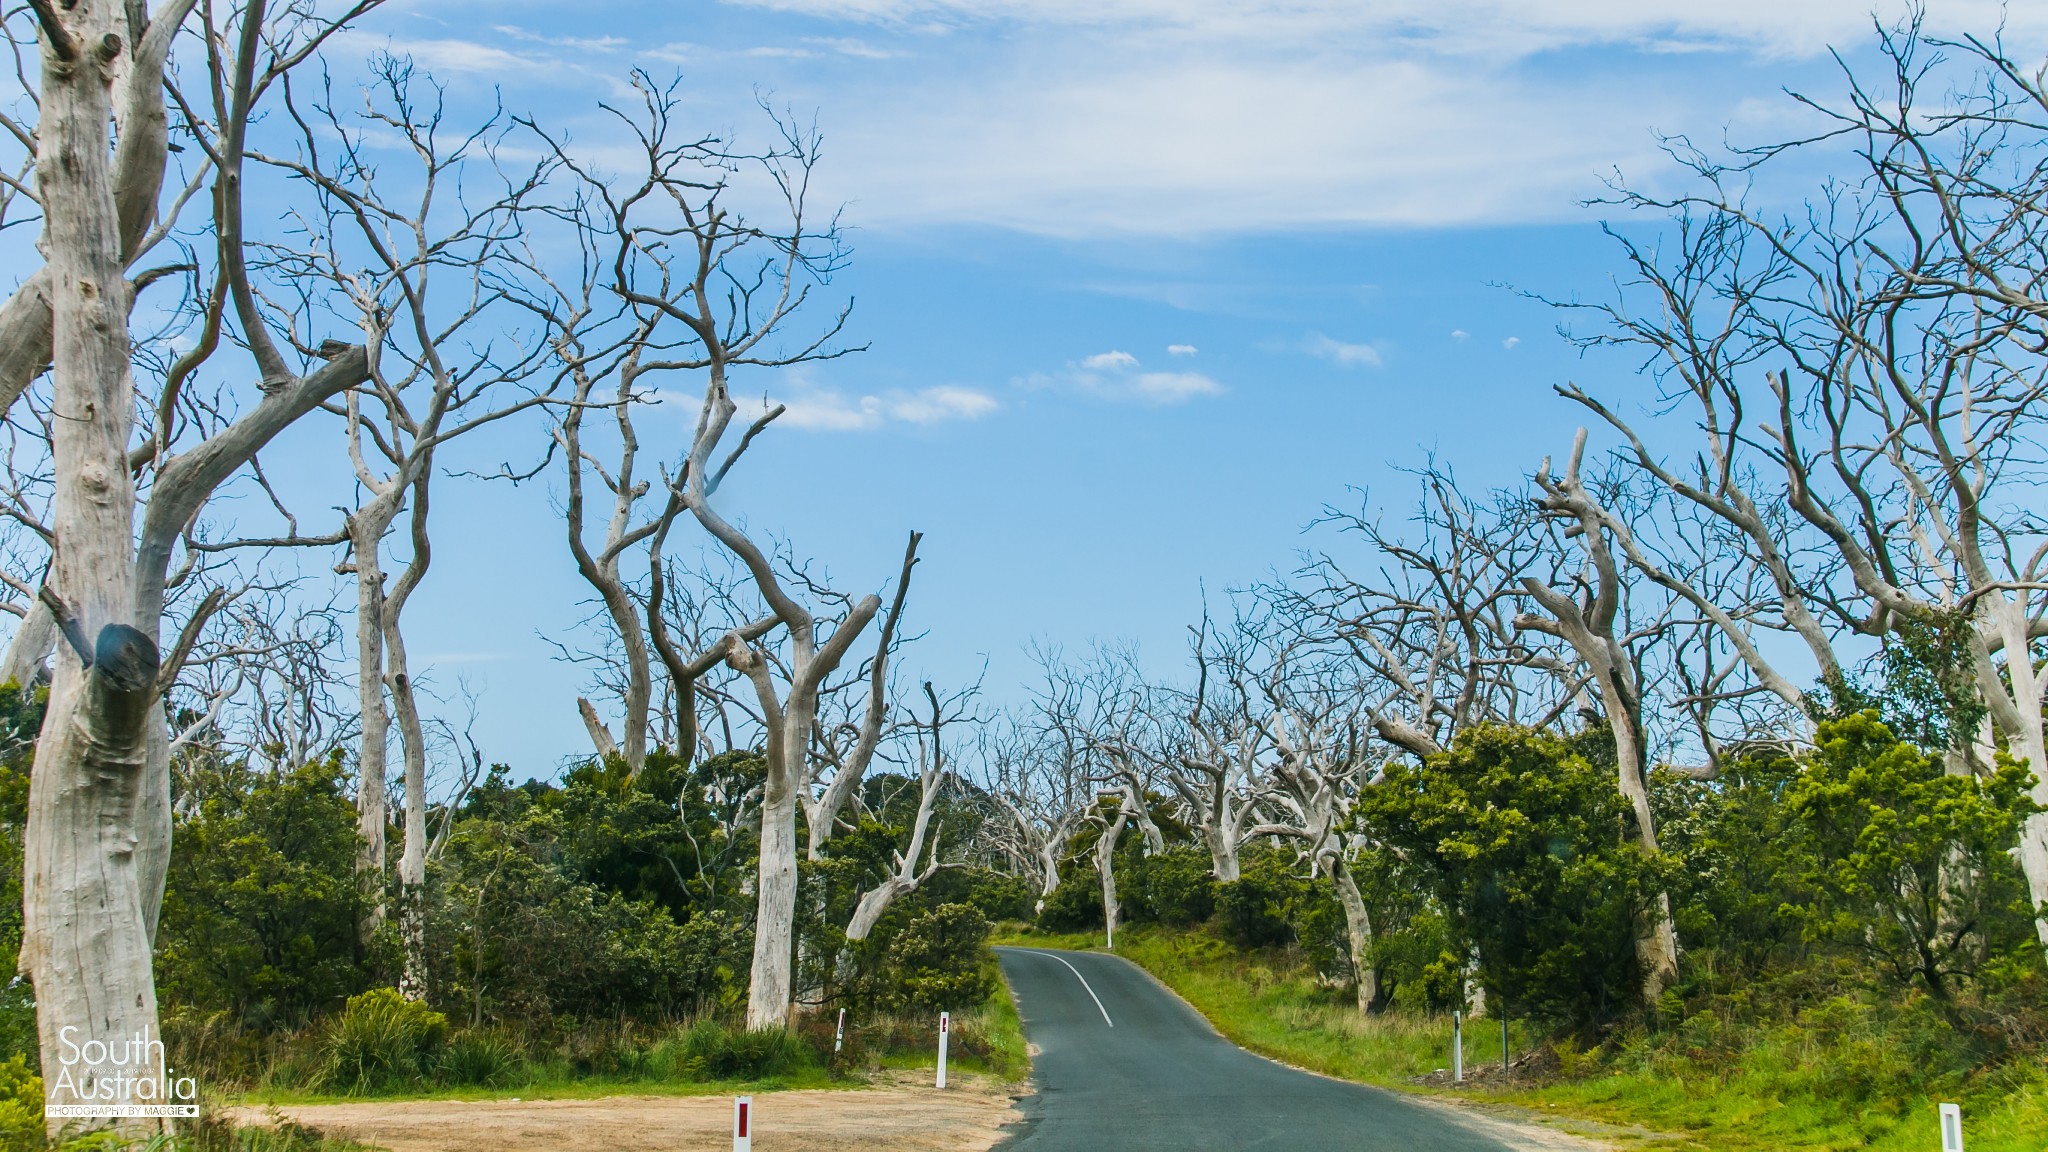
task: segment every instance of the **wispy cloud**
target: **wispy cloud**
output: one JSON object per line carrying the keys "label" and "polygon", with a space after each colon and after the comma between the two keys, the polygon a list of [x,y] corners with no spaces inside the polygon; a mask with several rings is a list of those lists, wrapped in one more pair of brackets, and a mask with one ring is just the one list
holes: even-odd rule
{"label": "wispy cloud", "polygon": [[1169,354],[1175,356],[1195,356],[1198,352],[1197,346],[1189,344],[1170,344],[1167,349]]}
{"label": "wispy cloud", "polygon": [[395,56],[408,57],[430,72],[499,75],[533,68],[536,62],[528,57],[494,46],[461,38],[391,38],[364,32],[345,31],[336,35],[331,42],[365,54],[381,51]]}
{"label": "wispy cloud", "polygon": [[876,46],[862,39],[849,37],[806,37],[805,43],[828,49],[841,55],[864,59],[880,60],[895,59],[910,55],[907,51]]}
{"label": "wispy cloud", "polygon": [[995,412],[1001,405],[994,397],[972,389],[955,386],[937,386],[914,391],[900,390],[853,396],[836,389],[815,386],[800,379],[787,394],[770,396],[770,403],[782,404],[786,408],[778,423],[807,430],[845,432],[874,430],[890,423],[923,425],[976,420]]}
{"label": "wispy cloud", "polygon": [[1034,374],[1019,381],[1023,387],[1039,389],[1061,389],[1109,400],[1164,406],[1182,403],[1196,397],[1221,394],[1227,390],[1213,378],[1198,372],[1145,371],[1138,357],[1120,350],[1109,350],[1068,363],[1060,372]]}
{"label": "wispy cloud", "polygon": [[1381,353],[1370,344],[1341,342],[1319,332],[1312,332],[1303,345],[1309,354],[1327,360],[1344,367],[1363,367],[1381,368],[1384,363]]}

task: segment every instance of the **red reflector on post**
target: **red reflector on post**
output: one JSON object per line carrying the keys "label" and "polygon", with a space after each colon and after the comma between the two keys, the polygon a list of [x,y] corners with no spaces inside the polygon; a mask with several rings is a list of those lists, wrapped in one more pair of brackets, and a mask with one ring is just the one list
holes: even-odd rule
{"label": "red reflector on post", "polygon": [[737,1125],[738,1130],[736,1135],[743,1137],[749,1136],[749,1120],[750,1104],[742,1101],[739,1106]]}

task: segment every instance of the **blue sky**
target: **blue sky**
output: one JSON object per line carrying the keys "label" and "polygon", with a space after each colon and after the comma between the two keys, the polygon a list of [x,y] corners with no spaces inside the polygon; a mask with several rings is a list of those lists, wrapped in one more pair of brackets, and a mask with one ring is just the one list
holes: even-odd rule
{"label": "blue sky", "polygon": [[[411,54],[471,109],[494,97],[604,144],[596,109],[635,67],[683,79],[692,111],[710,125],[759,130],[755,91],[816,118],[826,141],[821,196],[846,206],[855,260],[832,287],[855,298],[851,335],[867,353],[736,384],[791,405],[728,486],[740,512],[826,564],[844,588],[877,588],[892,575],[908,529],[927,533],[909,623],[922,632],[908,671],[957,683],[987,665],[990,698],[1012,700],[1030,671],[1025,645],[1133,639],[1160,664],[1176,661],[1201,595],[1293,566],[1298,549],[1338,542],[1302,529],[1326,503],[1355,504],[1361,487],[1398,515],[1410,494],[1397,470],[1437,453],[1476,486],[1510,482],[1567,445],[1578,419],[1549,388],[1574,378],[1609,396],[1640,392],[1626,361],[1582,360],[1555,335],[1556,313],[1515,293],[1598,295],[1618,262],[1586,200],[1617,169],[1649,187],[1675,179],[1657,152],[1657,133],[1761,140],[1802,124],[1781,86],[1832,93],[1831,42],[1862,55],[1870,16],[1859,2],[1469,0],[1338,3],[1321,0],[768,0],[758,3],[470,3],[424,0],[387,6],[337,47],[336,60],[382,47]],[[486,753],[529,775],[589,748],[573,706],[582,673],[555,661],[540,633],[572,642],[583,599],[552,511],[559,482],[518,488],[445,482],[436,492],[437,566],[407,615],[415,668],[449,686],[459,673],[480,686]],[[1999,18],[1993,4],[1934,4],[1935,25],[1987,31]],[[541,441],[539,427],[499,430],[466,450],[493,462]],[[677,401],[642,423],[671,453],[695,412]],[[2038,45],[2048,17],[2012,14],[2013,39]]]}

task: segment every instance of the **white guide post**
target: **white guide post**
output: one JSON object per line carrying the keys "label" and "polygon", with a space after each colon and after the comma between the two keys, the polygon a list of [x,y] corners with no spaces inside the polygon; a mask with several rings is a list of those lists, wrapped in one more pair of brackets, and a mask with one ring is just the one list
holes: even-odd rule
{"label": "white guide post", "polygon": [[1452,1068],[1454,1082],[1462,1082],[1463,1076],[1462,1045],[1462,1012],[1454,1009],[1453,1022],[1453,1041]]}
{"label": "white guide post", "polygon": [[840,1053],[843,1045],[844,1025],[846,1010],[842,1007],[838,1013],[838,1020],[835,1036],[834,1053]]}
{"label": "white guide post", "polygon": [[950,1013],[942,1012],[940,1018],[938,1043],[937,1088],[944,1089],[947,1084],[947,1064],[950,1023]]}
{"label": "white guide post", "polygon": [[1942,1103],[1938,1105],[1942,1136],[1942,1152],[1963,1152],[1962,1121],[1960,1105],[1952,1103]]}
{"label": "white guide post", "polygon": [[751,1108],[752,1100],[751,1096],[736,1096],[734,1105],[733,1152],[751,1152]]}

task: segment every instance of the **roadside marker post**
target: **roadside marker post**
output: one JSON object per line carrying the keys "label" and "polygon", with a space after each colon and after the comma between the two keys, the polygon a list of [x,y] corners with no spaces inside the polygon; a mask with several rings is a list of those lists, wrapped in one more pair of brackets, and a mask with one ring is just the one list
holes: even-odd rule
{"label": "roadside marker post", "polygon": [[733,1146],[734,1152],[751,1152],[751,1096],[736,1096],[734,1110]]}
{"label": "roadside marker post", "polygon": [[1503,1000],[1501,1016],[1501,1036],[1503,1059],[1503,1068],[1502,1075],[1503,1083],[1507,1082],[1510,1070],[1510,1049],[1508,1021]]}
{"label": "roadside marker post", "polygon": [[942,1011],[940,1018],[938,1048],[937,1081],[936,1085],[939,1090],[947,1087],[947,1066],[950,1014]]}
{"label": "roadside marker post", "polygon": [[1942,1152],[1963,1152],[1962,1123],[1960,1106],[1952,1103],[1940,1103],[1938,1107],[1942,1133]]}
{"label": "roadside marker post", "polygon": [[1453,1022],[1453,1040],[1452,1069],[1454,1083],[1461,1083],[1463,1079],[1462,1040],[1462,1012],[1454,1009]]}
{"label": "roadside marker post", "polygon": [[836,1029],[834,1050],[835,1054],[840,1053],[843,1045],[844,1025],[846,1010],[842,1007],[838,1013],[838,1020]]}

